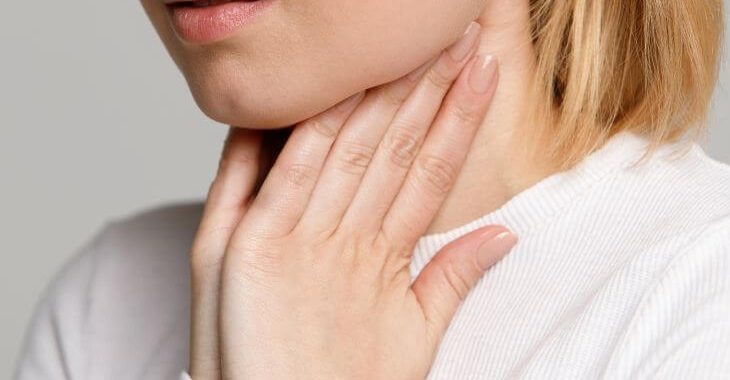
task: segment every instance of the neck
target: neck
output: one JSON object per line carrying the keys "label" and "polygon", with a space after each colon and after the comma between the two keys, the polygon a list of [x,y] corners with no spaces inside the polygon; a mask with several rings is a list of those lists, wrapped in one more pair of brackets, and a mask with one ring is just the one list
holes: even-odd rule
{"label": "neck", "polygon": [[556,168],[548,167],[529,152],[520,137],[532,132],[541,125],[528,125],[526,117],[535,101],[530,94],[536,62],[529,27],[528,1],[488,0],[483,12],[477,20],[482,26],[482,38],[477,53],[493,54],[500,61],[500,76],[499,83],[488,114],[477,134],[458,178],[441,209],[426,233],[430,234],[443,232],[467,223],[499,208],[513,197],[556,171]]}

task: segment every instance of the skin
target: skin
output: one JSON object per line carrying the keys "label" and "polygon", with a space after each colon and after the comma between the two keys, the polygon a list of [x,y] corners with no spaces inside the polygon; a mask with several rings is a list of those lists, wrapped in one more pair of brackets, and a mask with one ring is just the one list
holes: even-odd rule
{"label": "skin", "polygon": [[[411,287],[408,280],[409,254],[419,236],[461,225],[498,207],[551,172],[530,156],[517,138],[529,128],[522,118],[536,101],[529,93],[535,59],[530,43],[527,0],[459,1],[458,7],[454,2],[401,0],[388,2],[280,1],[279,8],[225,40],[205,45],[189,45],[176,38],[158,0],[141,1],[171,55],[183,73],[200,108],[214,119],[233,126],[207,199],[205,213],[192,249],[193,297],[190,370],[194,378],[424,378],[440,340],[455,309],[485,270],[509,250],[517,239],[500,226],[490,226],[462,237],[440,251]],[[426,63],[461,35],[469,22],[475,18],[484,26],[472,54],[492,53],[499,57],[499,92],[495,82],[486,94],[475,95],[467,84],[474,63]],[[347,117],[331,106],[362,90],[368,90]],[[420,83],[441,83],[441,87],[417,84],[402,78],[425,64],[426,70]],[[265,131],[293,125],[292,132],[275,144]],[[403,128],[406,124],[415,148],[403,148]],[[355,146],[370,146],[366,155],[346,149]],[[480,257],[475,247],[485,242],[490,249]],[[403,91],[404,82],[426,90]],[[383,191],[393,184],[404,184],[396,190]],[[489,105],[500,110],[485,115]],[[426,129],[437,137],[426,138]]]}
{"label": "skin", "polygon": [[[412,284],[409,271],[412,250],[443,202],[492,99],[497,83],[497,63],[484,57],[454,59],[448,51],[416,73],[358,95],[296,126],[260,187],[261,131],[232,128],[226,143],[217,176],[212,185],[192,251],[193,295],[192,339],[190,372],[194,378],[337,379],[417,379],[426,377],[442,337],[459,304],[482,275],[516,243],[516,237],[502,226],[489,226],[466,235],[441,250]],[[463,39],[477,42],[475,29]],[[412,141],[414,149],[403,147]],[[372,114],[383,116],[373,121]]]}
{"label": "skin", "polygon": [[391,0],[355,1],[313,0],[281,1],[279,8],[244,28],[229,39],[208,45],[190,45],[177,38],[168,20],[162,0],[140,0],[170,54],[190,85],[191,92],[203,111],[222,123],[250,129],[278,129],[289,126],[321,112],[359,91],[402,77],[455,41],[474,17],[482,26],[482,36],[476,53],[496,55],[500,62],[500,83],[492,103],[501,111],[489,113],[480,127],[457,180],[427,232],[431,234],[449,230],[495,210],[517,194],[558,170],[540,159],[541,146],[526,146],[521,137],[545,126],[528,123],[523,119],[540,100],[530,94],[530,86],[534,81],[536,58],[531,42],[528,0],[467,0],[439,1]]}
{"label": "skin", "polygon": [[[255,22],[242,29],[233,37],[217,43],[192,45],[177,39],[167,19],[166,10],[160,0],[141,0],[143,5],[170,54],[186,78],[197,104],[210,117],[222,123],[257,129],[279,128],[293,124],[319,113],[357,92],[394,80],[419,66],[459,37],[468,24],[477,17],[482,3],[478,0],[461,0],[459,6],[439,0],[378,0],[374,1],[334,0],[279,1]],[[404,47],[408,47],[409,54],[402,55]],[[438,19],[429,16],[439,14]]]}

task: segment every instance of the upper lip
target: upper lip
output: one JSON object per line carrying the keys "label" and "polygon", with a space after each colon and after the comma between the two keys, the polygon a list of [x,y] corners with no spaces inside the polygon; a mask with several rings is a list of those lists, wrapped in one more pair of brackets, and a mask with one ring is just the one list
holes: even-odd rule
{"label": "upper lip", "polygon": [[[193,0],[162,0],[163,3],[167,5],[172,5],[186,3],[193,3],[197,1]],[[218,2],[236,1],[234,0],[218,0]],[[256,1],[254,0],[241,0],[244,1]],[[215,3],[216,1],[211,0]]]}

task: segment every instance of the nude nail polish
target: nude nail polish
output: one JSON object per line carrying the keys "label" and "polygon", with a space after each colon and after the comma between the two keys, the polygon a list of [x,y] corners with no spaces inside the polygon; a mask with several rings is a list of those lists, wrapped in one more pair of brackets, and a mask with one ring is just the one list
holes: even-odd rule
{"label": "nude nail polish", "polygon": [[491,237],[487,237],[485,241],[481,244],[477,250],[477,264],[482,270],[486,271],[509,252],[517,242],[517,237],[511,232],[506,230],[501,232],[493,233]]}
{"label": "nude nail polish", "polygon": [[466,58],[477,40],[481,27],[479,23],[473,21],[469,25],[464,34],[458,41],[448,48],[447,52],[451,58],[457,61],[461,61]]}
{"label": "nude nail polish", "polygon": [[497,74],[498,63],[496,58],[491,55],[478,55],[476,58],[468,78],[468,82],[473,91],[480,94],[486,93],[491,86]]}

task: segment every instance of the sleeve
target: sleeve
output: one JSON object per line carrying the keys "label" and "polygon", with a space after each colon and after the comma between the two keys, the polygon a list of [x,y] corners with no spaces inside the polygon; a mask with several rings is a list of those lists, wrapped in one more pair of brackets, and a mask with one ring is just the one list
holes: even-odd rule
{"label": "sleeve", "polygon": [[604,379],[728,379],[730,375],[730,219],[726,219],[701,233],[680,256],[675,259],[642,302],[609,364]]}
{"label": "sleeve", "polygon": [[182,372],[180,376],[179,380],[192,380],[192,379],[188,373],[186,372]]}
{"label": "sleeve", "polygon": [[24,340],[16,366],[15,380],[50,379],[84,379],[84,369],[87,356],[85,352],[85,325],[90,307],[89,284],[94,273],[95,257],[94,253],[108,228],[106,223],[89,239],[77,248],[73,257],[54,277],[46,287],[42,296],[36,306],[31,320],[25,332]]}
{"label": "sleeve", "polygon": [[730,375],[730,292],[725,288],[723,291],[698,299],[701,304],[693,312],[674,324],[671,332],[667,334],[665,340],[659,344],[653,355],[647,358],[640,371],[641,377],[657,379],[728,379]]}

